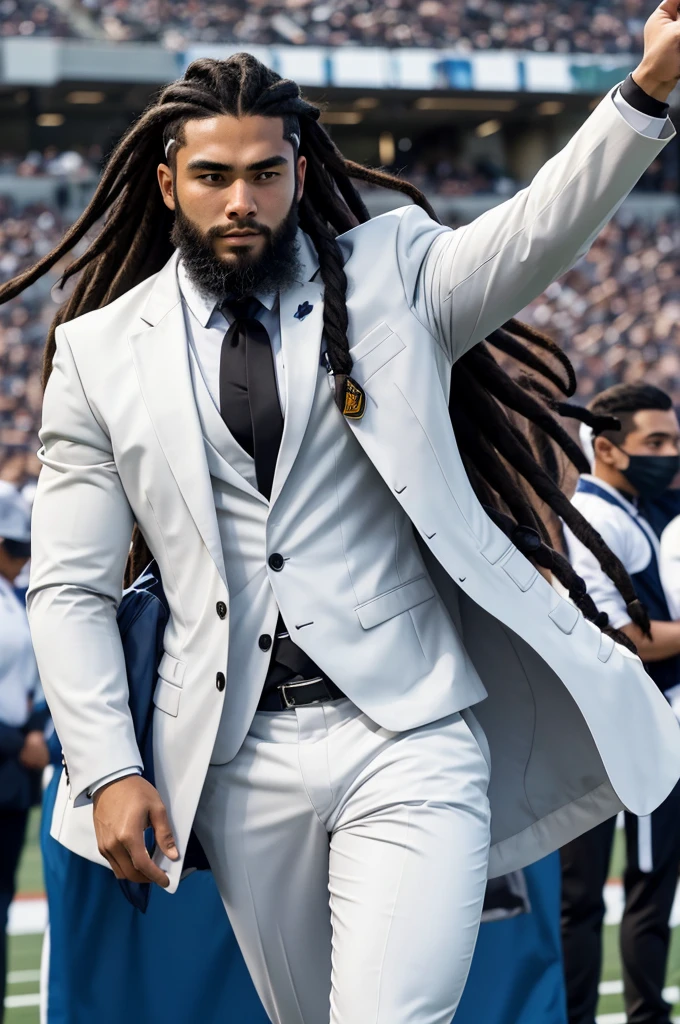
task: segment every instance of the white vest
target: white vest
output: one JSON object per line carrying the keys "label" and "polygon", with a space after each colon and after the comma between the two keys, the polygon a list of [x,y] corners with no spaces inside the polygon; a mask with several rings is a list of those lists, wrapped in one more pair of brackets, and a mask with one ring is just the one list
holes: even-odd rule
{"label": "white vest", "polygon": [[[215,502],[231,604],[227,691],[211,763],[225,763],[238,751],[262,693],[271,654],[258,647],[260,634],[274,634],[279,609],[293,640],[302,647],[341,689],[354,666],[369,658],[376,677],[396,667],[383,644],[376,647],[372,628],[395,616],[386,647],[399,650],[399,680],[393,683],[412,708],[423,723],[433,719],[433,699],[438,706],[446,693],[446,714],[482,700],[486,693],[425,567],[410,521],[363,451],[335,405],[325,369],[319,364],[314,402],[305,435],[292,468],[288,486],[300,498],[286,508],[285,522],[269,516],[270,504],[256,489],[254,461],[232,437],[210,395],[190,345],[192,379]],[[316,617],[334,622],[347,615],[347,603],[336,599],[350,588],[356,604],[350,625],[351,644],[339,642],[346,629],[338,630],[338,648],[315,651],[305,646],[305,629],[311,637]],[[324,582],[325,603],[300,616],[305,597],[299,587],[310,565],[329,576]],[[267,554],[281,550],[287,562],[277,575],[267,571]],[[329,546],[344,551],[342,563],[323,556]],[[297,563],[297,580],[287,586],[293,563]]]}

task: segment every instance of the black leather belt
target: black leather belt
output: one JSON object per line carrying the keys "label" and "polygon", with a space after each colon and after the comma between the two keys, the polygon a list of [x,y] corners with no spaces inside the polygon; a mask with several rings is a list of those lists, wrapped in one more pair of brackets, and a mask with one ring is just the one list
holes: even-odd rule
{"label": "black leather belt", "polygon": [[306,705],[340,699],[346,695],[333,683],[304,651],[293,642],[281,616],[279,614],[270,662],[262,694],[258,706],[258,710],[271,711],[287,710]]}
{"label": "black leather belt", "polygon": [[323,703],[344,698],[343,692],[326,676],[320,675],[309,679],[293,680],[287,683],[281,684],[274,690],[265,691],[262,696],[258,705],[258,711],[274,711],[287,710],[309,705]]}

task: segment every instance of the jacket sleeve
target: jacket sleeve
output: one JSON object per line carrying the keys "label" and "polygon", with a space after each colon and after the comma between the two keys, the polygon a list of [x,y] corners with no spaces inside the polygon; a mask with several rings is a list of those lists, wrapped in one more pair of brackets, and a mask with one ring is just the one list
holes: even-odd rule
{"label": "jacket sleeve", "polygon": [[42,463],[33,509],[31,574],[27,598],[29,621],[40,677],[68,765],[72,795],[77,805],[87,802],[87,790],[93,782],[131,764],[141,764],[128,703],[128,686],[123,652],[116,616],[134,519],[116,468],[110,438],[88,403],[63,325],[57,332],[57,348],[44,400],[39,457]]}
{"label": "jacket sleeve", "polygon": [[[414,312],[442,346],[452,362],[516,314],[575,263],[586,251],[648,166],[674,135],[673,125],[667,120],[658,139],[637,130],[616,104],[613,93],[606,96],[563,150],[545,163],[528,187],[458,230],[437,232],[419,269],[412,293]],[[408,291],[408,270],[401,269]]]}

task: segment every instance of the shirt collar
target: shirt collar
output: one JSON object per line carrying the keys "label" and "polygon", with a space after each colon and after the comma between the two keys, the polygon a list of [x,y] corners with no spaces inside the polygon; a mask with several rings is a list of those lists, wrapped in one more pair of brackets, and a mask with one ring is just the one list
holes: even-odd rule
{"label": "shirt collar", "polygon": [[[181,258],[177,266],[177,274],[180,291],[186,304],[195,318],[202,327],[207,328],[214,313],[222,315],[218,305],[218,300],[213,296],[205,294],[198,289],[189,276]],[[318,260],[313,246],[310,239],[302,230],[298,229],[297,237],[303,281],[311,279],[318,268]],[[278,300],[278,292],[256,291],[254,295],[268,311],[273,310]]]}
{"label": "shirt collar", "polygon": [[583,480],[589,480],[621,501],[629,513],[636,517],[641,518],[640,513],[635,503],[638,499],[631,495],[626,495],[622,492],[594,474],[583,474]]}

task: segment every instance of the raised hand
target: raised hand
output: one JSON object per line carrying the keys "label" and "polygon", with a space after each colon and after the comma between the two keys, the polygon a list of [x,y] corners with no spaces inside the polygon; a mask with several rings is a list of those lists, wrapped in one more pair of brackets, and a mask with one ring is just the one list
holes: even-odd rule
{"label": "raised hand", "polygon": [[644,31],[644,57],[633,73],[634,80],[646,93],[664,102],[680,79],[680,0],[664,0],[648,19]]}

